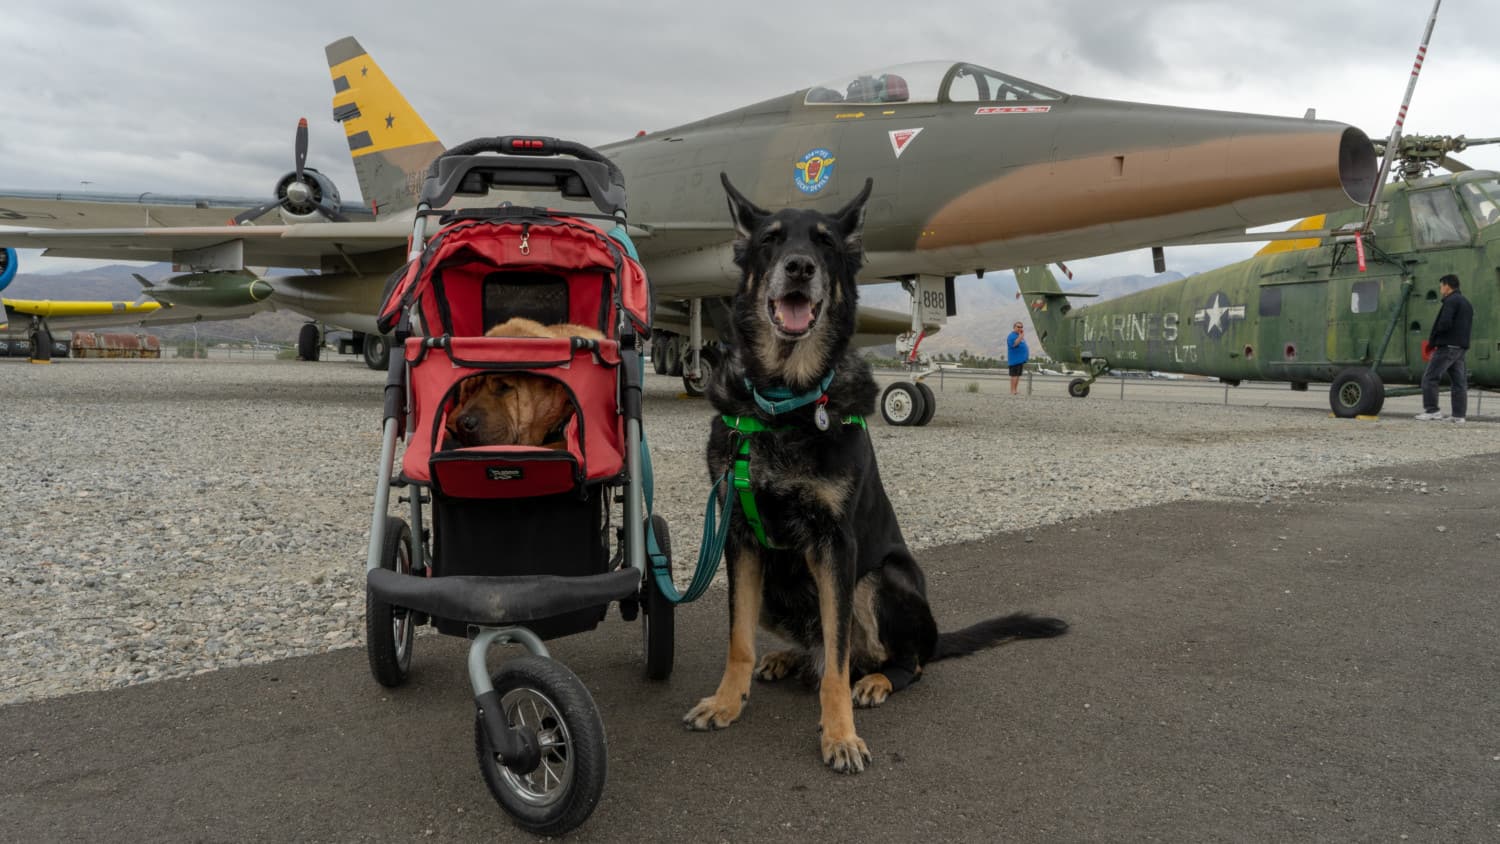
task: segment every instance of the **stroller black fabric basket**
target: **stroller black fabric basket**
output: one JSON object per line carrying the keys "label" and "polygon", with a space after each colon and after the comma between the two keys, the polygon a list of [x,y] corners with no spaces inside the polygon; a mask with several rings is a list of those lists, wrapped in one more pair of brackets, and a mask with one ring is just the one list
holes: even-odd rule
{"label": "stroller black fabric basket", "polygon": [[[489,500],[434,496],[434,553],[432,563],[434,577],[460,575],[505,576],[540,574],[578,576],[604,573],[608,566],[603,486],[593,485],[581,496],[575,493],[505,500],[502,507]],[[607,605],[531,622],[526,625],[544,639],[592,630],[604,617]],[[464,623],[434,618],[434,625],[446,635],[466,635]]]}

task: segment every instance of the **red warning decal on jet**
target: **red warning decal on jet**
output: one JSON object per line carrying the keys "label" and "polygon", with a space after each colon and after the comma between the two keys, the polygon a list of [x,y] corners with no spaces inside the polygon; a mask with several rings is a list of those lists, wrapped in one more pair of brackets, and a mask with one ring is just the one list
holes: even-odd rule
{"label": "red warning decal on jet", "polygon": [[892,130],[887,133],[888,135],[895,155],[898,159],[914,139],[922,130],[922,127],[910,129]]}
{"label": "red warning decal on jet", "polygon": [[975,115],[1009,114],[1022,114],[1045,113],[1050,111],[1051,105],[1039,105],[1035,106],[990,106],[977,108]]}

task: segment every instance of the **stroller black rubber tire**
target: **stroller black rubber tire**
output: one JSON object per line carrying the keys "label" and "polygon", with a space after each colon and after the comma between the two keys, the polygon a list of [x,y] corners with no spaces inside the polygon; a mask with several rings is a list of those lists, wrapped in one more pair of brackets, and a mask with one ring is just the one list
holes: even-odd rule
{"label": "stroller black rubber tire", "polygon": [[[665,682],[670,676],[673,668],[675,627],[674,620],[675,604],[662,593],[654,577],[648,572],[642,587],[644,594],[641,601],[643,633],[643,651],[645,659],[645,674],[648,680]],[[660,549],[666,556],[670,567],[672,557],[669,533],[666,521],[662,516],[653,514],[651,521]]]}
{"label": "stroller black rubber tire", "polygon": [[[378,683],[387,687],[399,687],[408,681],[414,643],[416,622],[414,614],[375,598],[367,588],[365,617],[367,653],[372,674]],[[385,524],[380,566],[409,576],[412,572],[412,535],[407,523],[399,517],[387,516]]]}
{"label": "stroller black rubber tire", "polygon": [[[481,773],[490,792],[518,826],[538,835],[562,835],[584,823],[599,804],[607,774],[607,744],[601,717],[589,691],[568,667],[550,658],[528,654],[503,664],[491,679],[504,709],[503,718],[514,727],[519,720],[536,729],[543,748],[542,763],[530,774],[519,774],[504,766],[492,751],[482,716],[475,713],[475,746]],[[543,773],[543,789],[548,775],[555,776],[559,784],[555,790],[532,790],[537,773]]]}

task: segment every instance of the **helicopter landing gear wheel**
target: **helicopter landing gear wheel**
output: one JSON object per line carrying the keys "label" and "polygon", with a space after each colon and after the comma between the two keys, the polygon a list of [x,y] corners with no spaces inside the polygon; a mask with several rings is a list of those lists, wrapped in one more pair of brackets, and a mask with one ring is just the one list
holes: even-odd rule
{"label": "helicopter landing gear wheel", "polygon": [[1338,373],[1330,388],[1330,406],[1335,416],[1342,418],[1377,415],[1383,406],[1384,390],[1382,380],[1371,370],[1363,368],[1348,368]]}

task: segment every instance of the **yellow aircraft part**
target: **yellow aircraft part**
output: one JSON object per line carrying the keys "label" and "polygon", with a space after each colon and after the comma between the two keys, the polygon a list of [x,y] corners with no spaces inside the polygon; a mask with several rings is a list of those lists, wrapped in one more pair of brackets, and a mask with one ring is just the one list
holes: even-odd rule
{"label": "yellow aircraft part", "polygon": [[[1321,242],[1319,238],[1272,241],[1255,253],[1256,257],[1317,248]],[[1326,228],[1326,213],[1303,219],[1288,229],[1290,231],[1316,230]]]}
{"label": "yellow aircraft part", "polygon": [[363,135],[359,143],[350,143],[351,154],[356,159],[367,154],[424,143],[437,141],[437,137],[369,55],[364,53],[330,68],[337,89],[342,79],[348,87],[336,92],[332,103],[336,113],[342,107],[353,105],[358,108],[358,115],[342,121],[347,135],[351,139]]}
{"label": "yellow aircraft part", "polygon": [[121,314],[149,314],[159,309],[162,305],[158,302],[67,301],[4,299],[3,303],[6,308],[21,314],[45,317],[73,317]]}

